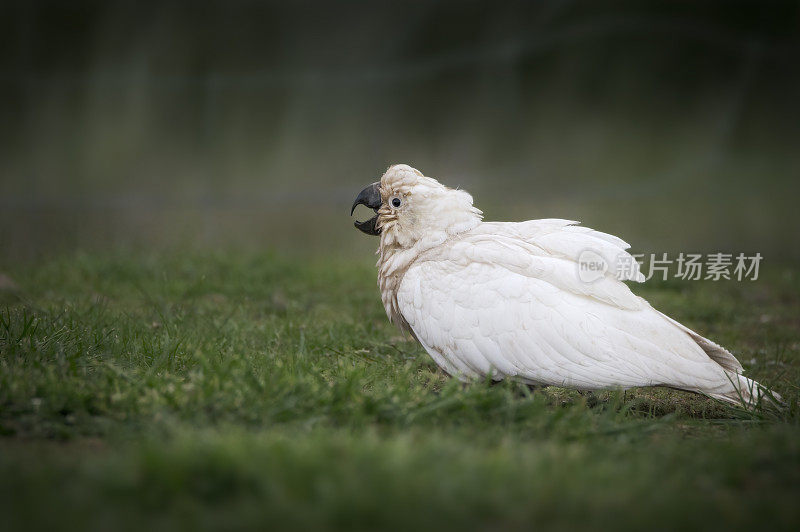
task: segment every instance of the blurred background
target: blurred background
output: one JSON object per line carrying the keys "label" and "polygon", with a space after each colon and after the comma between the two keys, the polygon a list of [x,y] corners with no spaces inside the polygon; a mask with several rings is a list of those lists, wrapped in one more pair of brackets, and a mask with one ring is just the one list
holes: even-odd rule
{"label": "blurred background", "polygon": [[5,0],[0,3],[0,261],[34,259],[69,250],[117,247],[269,248],[293,252],[370,256],[378,242],[355,231],[347,212],[355,195],[393,163],[406,162],[449,185],[467,188],[490,219],[568,218],[626,238],[637,252],[708,251],[761,252],[765,263],[800,260],[796,201],[800,176],[800,10],[797,2],[686,1],[411,2],[244,1],[146,2]]}

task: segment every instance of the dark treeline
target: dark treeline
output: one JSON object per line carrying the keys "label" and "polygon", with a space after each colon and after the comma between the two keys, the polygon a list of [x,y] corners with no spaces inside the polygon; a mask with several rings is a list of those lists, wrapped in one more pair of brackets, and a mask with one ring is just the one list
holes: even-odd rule
{"label": "dark treeline", "polygon": [[[299,186],[313,187],[318,195],[346,202],[351,190],[392,162],[408,162],[487,196],[497,196],[497,182],[527,198],[643,198],[667,202],[713,193],[722,214],[732,208],[723,198],[768,198],[793,187],[800,163],[795,147],[800,133],[800,13],[797,2],[452,2],[259,2],[244,0],[228,2],[13,1],[0,4],[0,191],[5,206],[23,209],[37,198],[80,205],[88,198],[139,198],[143,202],[285,197]],[[764,209],[770,217],[782,207]]]}

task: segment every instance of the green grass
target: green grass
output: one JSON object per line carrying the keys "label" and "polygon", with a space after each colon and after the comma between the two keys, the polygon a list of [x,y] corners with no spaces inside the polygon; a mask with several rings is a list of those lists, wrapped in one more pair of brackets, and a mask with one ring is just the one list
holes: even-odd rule
{"label": "green grass", "polygon": [[585,394],[554,388],[532,391],[520,385],[459,384],[440,373],[421,348],[386,322],[370,264],[244,252],[118,253],[71,254],[53,260],[5,265],[0,299],[0,514],[11,529],[101,529],[281,527],[300,529],[450,528],[655,529],[797,529],[800,522],[800,414],[797,405],[800,376],[800,278],[792,268],[770,267],[757,282],[651,282],[635,289],[659,308],[734,350],[752,377],[773,387],[791,404],[784,412],[742,412],[692,394],[660,389]]}

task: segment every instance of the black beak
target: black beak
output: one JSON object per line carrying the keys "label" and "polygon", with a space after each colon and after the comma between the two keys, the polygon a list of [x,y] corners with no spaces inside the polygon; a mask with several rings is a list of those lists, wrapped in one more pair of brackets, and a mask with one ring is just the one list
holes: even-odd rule
{"label": "black beak", "polygon": [[[357,205],[364,205],[372,209],[377,213],[378,209],[381,205],[381,198],[379,188],[379,181],[366,187],[359,193],[352,206],[351,211],[351,217]],[[378,214],[366,221],[362,222],[358,221],[354,222],[355,227],[367,234],[374,236],[380,235],[380,231],[376,226],[377,224]]]}

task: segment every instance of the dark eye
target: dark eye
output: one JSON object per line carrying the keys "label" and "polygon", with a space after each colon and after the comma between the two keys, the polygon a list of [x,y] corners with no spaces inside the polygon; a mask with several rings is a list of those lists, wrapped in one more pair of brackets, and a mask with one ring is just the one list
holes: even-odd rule
{"label": "dark eye", "polygon": [[398,198],[396,197],[391,200],[392,205],[396,208],[400,206],[401,204],[401,200]]}

